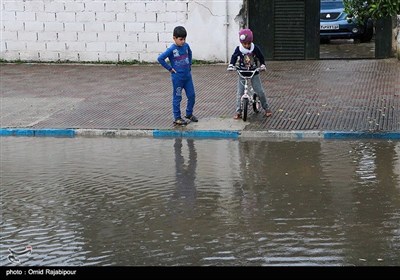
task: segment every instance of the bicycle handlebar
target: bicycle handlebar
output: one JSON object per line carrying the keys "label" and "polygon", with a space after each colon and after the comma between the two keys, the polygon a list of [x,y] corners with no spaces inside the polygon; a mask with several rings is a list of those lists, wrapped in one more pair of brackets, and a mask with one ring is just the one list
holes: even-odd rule
{"label": "bicycle handlebar", "polygon": [[[240,77],[244,78],[244,79],[248,78],[252,78],[255,74],[260,72],[260,68],[258,66],[256,69],[252,70],[245,70],[241,69],[237,66],[236,65],[236,70]],[[246,76],[245,76],[241,73],[248,73],[252,75]]]}

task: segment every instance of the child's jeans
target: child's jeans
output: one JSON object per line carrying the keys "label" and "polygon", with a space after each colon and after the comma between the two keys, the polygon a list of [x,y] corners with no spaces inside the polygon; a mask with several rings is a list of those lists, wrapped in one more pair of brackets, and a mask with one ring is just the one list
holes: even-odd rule
{"label": "child's jeans", "polygon": [[187,99],[186,116],[190,116],[193,114],[193,110],[195,102],[195,92],[192,77],[191,75],[183,78],[177,74],[172,74],[173,94],[173,99],[172,101],[174,120],[181,119],[181,109],[180,109],[182,97],[182,91],[184,88],[186,95]]}
{"label": "child's jeans", "polygon": [[[264,110],[268,109],[268,104],[266,100],[265,94],[261,81],[259,73],[258,75],[254,75],[251,81],[253,89],[258,95],[260,99],[261,104]],[[241,114],[241,98],[244,93],[244,85],[245,81],[243,78],[239,77],[237,87],[236,111],[236,112]]]}

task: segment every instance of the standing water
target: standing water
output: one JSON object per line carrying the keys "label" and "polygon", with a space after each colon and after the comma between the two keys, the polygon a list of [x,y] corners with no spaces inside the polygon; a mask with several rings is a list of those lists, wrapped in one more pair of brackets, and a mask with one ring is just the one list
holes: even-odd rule
{"label": "standing water", "polygon": [[[398,265],[400,261],[400,142],[370,140],[343,141],[228,140],[124,138],[32,138],[2,137],[1,142],[1,181],[0,266],[173,266],[177,265],[214,266],[294,265],[299,266],[361,266]],[[23,251],[28,245],[31,252],[13,256],[9,250]]]}

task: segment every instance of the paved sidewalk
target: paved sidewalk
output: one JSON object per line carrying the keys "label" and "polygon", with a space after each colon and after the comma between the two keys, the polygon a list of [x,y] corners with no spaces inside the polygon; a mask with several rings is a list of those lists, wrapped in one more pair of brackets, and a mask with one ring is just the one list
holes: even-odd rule
{"label": "paved sidewalk", "polygon": [[[169,73],[159,65],[139,66],[35,64],[0,64],[1,86],[1,127],[3,131],[9,128],[42,131],[46,129],[73,129],[87,135],[94,134],[127,135],[131,132],[147,134],[156,131],[172,136],[180,135],[192,131],[223,131],[236,132],[242,135],[265,136],[266,133],[287,136],[293,133],[298,136],[305,132],[312,136],[320,135],[327,131],[341,133],[360,133],[372,135],[379,133],[400,133],[400,63],[397,59],[377,60],[363,60],[276,61],[267,63],[267,71],[261,74],[268,100],[274,115],[269,118],[251,113],[246,123],[241,120],[234,120],[237,73],[226,71],[226,65],[193,66],[193,75],[197,97],[194,114],[199,118],[199,123],[191,123],[184,129],[176,129],[172,126],[171,83]],[[186,104],[185,96],[182,103],[182,115]]]}

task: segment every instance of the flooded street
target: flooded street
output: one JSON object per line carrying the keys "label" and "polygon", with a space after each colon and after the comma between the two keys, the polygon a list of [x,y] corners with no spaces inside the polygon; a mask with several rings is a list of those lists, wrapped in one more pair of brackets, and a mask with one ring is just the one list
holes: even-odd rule
{"label": "flooded street", "polygon": [[[379,140],[327,141],[250,140],[119,138],[57,138],[1,137],[1,143],[1,213],[0,236],[1,266],[188,266],[276,266],[397,266],[400,261],[400,142]],[[28,245],[32,246],[31,254],[10,256],[8,249],[23,251]]]}

